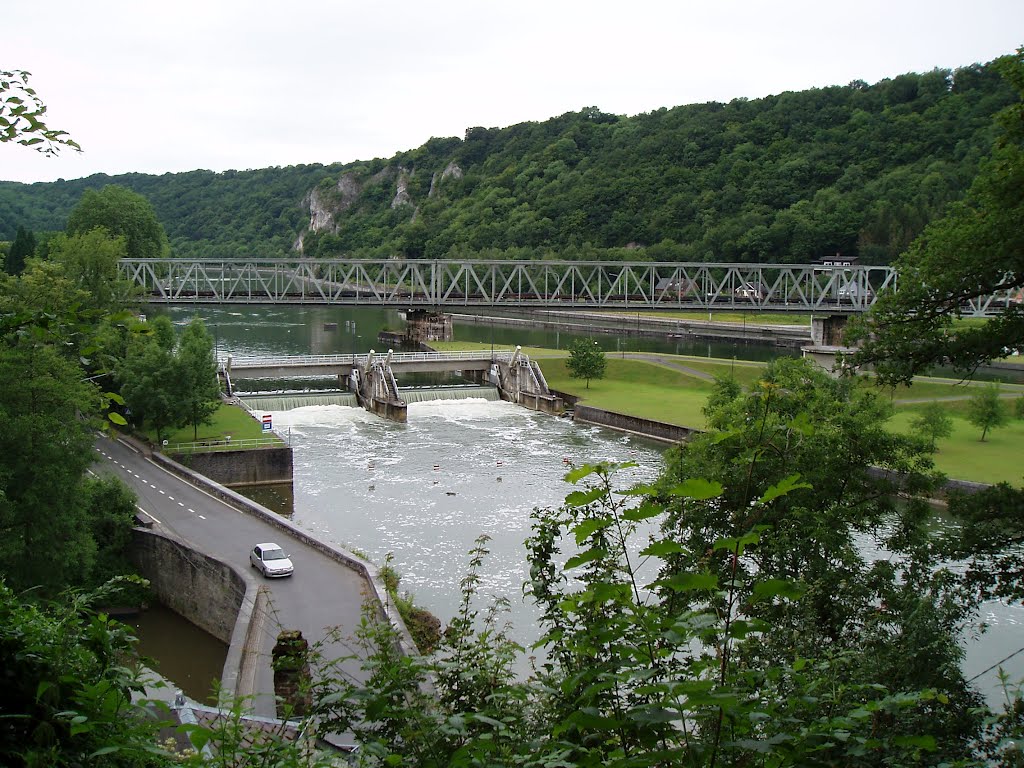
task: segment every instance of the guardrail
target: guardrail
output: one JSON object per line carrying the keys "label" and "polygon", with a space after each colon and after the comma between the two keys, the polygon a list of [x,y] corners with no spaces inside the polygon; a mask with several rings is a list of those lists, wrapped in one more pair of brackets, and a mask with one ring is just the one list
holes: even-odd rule
{"label": "guardrail", "polygon": [[229,439],[163,444],[162,449],[165,454],[188,454],[234,450],[247,450],[255,448],[278,447],[286,445],[285,441],[276,436],[234,440]]}

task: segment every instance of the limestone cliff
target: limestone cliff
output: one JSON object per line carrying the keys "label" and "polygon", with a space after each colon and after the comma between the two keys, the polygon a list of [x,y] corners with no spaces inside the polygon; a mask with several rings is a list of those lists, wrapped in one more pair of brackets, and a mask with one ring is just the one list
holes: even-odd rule
{"label": "limestone cliff", "polygon": [[[392,210],[407,207],[411,208],[412,221],[416,219],[419,207],[409,189],[417,170],[398,165],[387,166],[368,176],[365,170],[354,170],[343,173],[333,185],[323,183],[307,192],[303,202],[309,213],[309,224],[293,243],[293,248],[300,253],[304,252],[306,237],[309,233],[337,233],[339,229],[339,220],[360,198],[365,193],[376,187],[392,187],[390,206]],[[464,171],[452,160],[443,170],[432,175],[428,197],[433,197],[439,193],[446,179],[461,179]]]}

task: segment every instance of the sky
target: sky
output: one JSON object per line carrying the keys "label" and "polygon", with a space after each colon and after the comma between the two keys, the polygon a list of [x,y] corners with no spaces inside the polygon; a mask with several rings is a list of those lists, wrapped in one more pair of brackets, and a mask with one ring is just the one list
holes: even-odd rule
{"label": "sky", "polygon": [[686,104],[759,97],[798,90],[987,62],[1024,44],[1024,0],[815,0],[673,0],[543,0],[272,0],[177,0],[173,2],[50,0],[46,4],[11,3],[0,12],[0,70],[24,69],[47,106],[47,125],[68,132],[84,149],[49,157],[12,143],[0,144],[0,180],[29,182],[79,178],[95,173],[218,171],[384,158],[418,147],[432,137],[463,136],[470,126],[498,127],[545,119],[591,106],[623,116]]}

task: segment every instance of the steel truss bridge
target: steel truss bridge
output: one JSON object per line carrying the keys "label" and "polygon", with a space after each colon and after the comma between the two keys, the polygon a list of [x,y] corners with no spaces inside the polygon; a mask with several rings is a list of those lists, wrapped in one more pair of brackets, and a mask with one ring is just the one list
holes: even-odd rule
{"label": "steel truss bridge", "polygon": [[[897,274],[892,267],[781,264],[511,261],[242,259],[122,259],[120,274],[139,288],[153,303],[261,303],[371,305],[429,309],[480,308],[611,309],[647,310],[678,309],[854,313],[866,311],[883,291],[896,290]],[[965,314],[986,315],[1007,307],[1012,299],[1008,294],[983,298],[964,308]]]}

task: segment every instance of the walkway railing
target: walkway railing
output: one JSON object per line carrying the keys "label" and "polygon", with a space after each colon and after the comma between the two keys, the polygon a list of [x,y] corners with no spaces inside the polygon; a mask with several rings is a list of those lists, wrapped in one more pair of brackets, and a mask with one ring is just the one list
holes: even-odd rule
{"label": "walkway railing", "polygon": [[[368,358],[368,354],[336,354],[332,355],[270,356],[248,356],[231,358],[231,369],[243,369],[247,367],[256,367],[265,368],[277,366],[290,367],[338,366],[358,364],[365,365]],[[509,361],[514,353],[510,351],[497,351],[482,350],[478,351],[426,352],[393,353],[391,360],[393,364],[416,362],[447,362],[493,360]],[[218,362],[222,369],[227,363],[228,357],[223,357]]]}
{"label": "walkway railing", "polygon": [[189,442],[169,443],[161,447],[163,452],[169,454],[188,454],[234,450],[247,450],[256,448],[275,447],[286,445],[284,441],[277,436],[234,440],[230,439]]}

